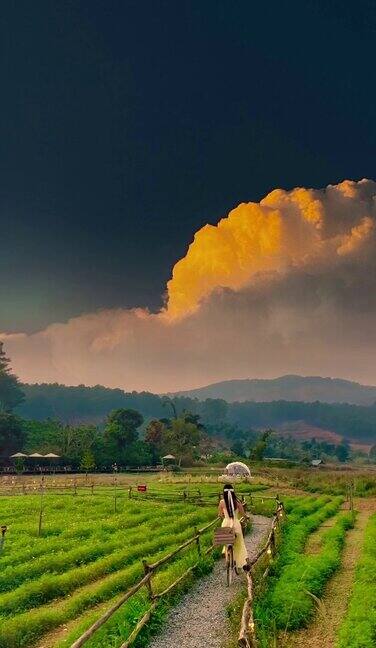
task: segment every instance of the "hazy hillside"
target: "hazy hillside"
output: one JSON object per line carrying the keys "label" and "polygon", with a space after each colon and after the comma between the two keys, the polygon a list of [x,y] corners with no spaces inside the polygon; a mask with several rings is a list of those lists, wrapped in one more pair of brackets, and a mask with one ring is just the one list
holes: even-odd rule
{"label": "hazy hillside", "polygon": [[304,377],[296,375],[287,375],[274,379],[255,379],[233,380],[215,383],[201,388],[176,393],[175,396],[186,396],[203,400],[207,398],[219,398],[231,403],[248,401],[267,402],[278,400],[313,402],[318,401],[330,403],[346,403],[364,405],[370,405],[376,402],[376,387],[363,385],[353,382],[336,378],[310,377]]}
{"label": "hazy hillside", "polygon": [[[348,439],[372,444],[376,443],[376,405],[360,405],[341,403],[310,402],[279,400],[265,402],[247,401],[229,403],[222,399],[209,399],[201,400],[185,396],[173,397],[174,405],[179,416],[184,410],[200,415],[202,421],[213,429],[219,429],[225,425],[236,426],[244,430],[272,427],[296,432],[296,425],[303,427],[305,436],[318,435],[312,426]],[[29,419],[43,420],[49,418],[57,419],[67,423],[91,422],[97,424],[103,422],[110,411],[116,408],[122,407],[135,409],[142,413],[145,419],[166,417],[174,414],[171,403],[164,404],[160,396],[145,392],[135,392],[127,393],[119,389],[109,389],[101,386],[91,387],[80,386],[72,387],[55,384],[44,384],[40,385],[23,385],[26,400],[17,410],[20,415]]]}

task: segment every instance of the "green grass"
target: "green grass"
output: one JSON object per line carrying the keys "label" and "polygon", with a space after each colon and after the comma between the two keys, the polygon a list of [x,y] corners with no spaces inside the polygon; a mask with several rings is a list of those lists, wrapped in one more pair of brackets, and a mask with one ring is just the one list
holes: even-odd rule
{"label": "green grass", "polygon": [[[0,557],[0,648],[14,648],[30,645],[50,631],[89,612],[97,604],[106,603],[126,590],[143,575],[141,559],[145,557],[153,561],[158,559],[193,535],[195,527],[203,527],[216,517],[216,502],[198,507],[187,502],[167,503],[152,501],[135,501],[119,497],[118,511],[115,515],[111,498],[82,497],[78,495],[69,497],[49,494],[45,496],[44,508],[43,533],[41,537],[37,536],[39,495],[2,498],[0,523],[9,524],[4,550]],[[197,559],[197,552],[194,546],[181,556],[181,561]],[[172,564],[172,572],[166,571],[166,579],[171,578],[179,567],[178,562]],[[209,532],[203,539],[204,545],[208,545],[211,536]]]}
{"label": "green grass", "polygon": [[332,528],[322,534],[320,550],[317,554],[311,555],[303,553],[309,535],[318,528],[327,519],[337,514],[342,497],[330,498],[323,496],[315,500],[304,498],[294,506],[294,500],[286,508],[293,507],[284,526],[282,540],[278,557],[271,569],[269,584],[265,592],[255,602],[255,617],[259,640],[262,647],[271,645],[273,636],[280,630],[297,628],[307,624],[315,608],[314,596],[320,596],[326,583],[339,564],[346,531],[354,522],[351,514],[341,514]]}
{"label": "green grass", "polygon": [[313,555],[301,555],[283,568],[270,597],[270,604],[276,623],[277,628],[289,630],[296,629],[307,625],[315,609],[315,601],[313,597],[320,597],[327,582],[339,565],[346,531],[353,526],[353,516],[349,512],[339,516],[334,526],[322,535],[320,552]]}
{"label": "green grass", "polygon": [[[96,496],[45,494],[42,535],[37,537],[40,495],[2,497],[1,522],[9,525],[4,551],[0,556],[0,648],[19,648],[32,645],[60,626],[68,624],[69,630],[56,645],[66,648],[101,614],[96,606],[106,609],[143,575],[142,558],[154,562],[192,536],[195,528],[204,526],[216,517],[219,484],[205,483],[199,485],[202,500],[200,505],[181,499],[182,484],[158,484],[148,500],[129,499],[125,492],[119,496],[115,514],[113,496],[106,494]],[[295,546],[303,546],[308,533],[339,508],[341,498],[306,496],[285,499],[289,520],[285,534]],[[147,591],[143,589],[120,609],[88,643],[88,648],[116,648],[130,633],[136,622],[148,608]],[[143,648],[150,634],[161,625],[169,608],[196,577],[212,567],[212,559],[200,559],[199,566],[166,601],[160,602],[151,622],[135,644],[135,648]],[[198,560],[196,547],[192,545],[157,572],[154,582],[155,591],[161,591]],[[275,510],[275,500],[264,498],[259,485],[240,484],[237,491],[246,495],[253,512],[271,515]],[[212,537],[212,530],[202,537],[203,547],[209,547]],[[299,533],[288,530],[299,526]],[[158,495],[169,500],[165,503]]]}
{"label": "green grass", "polygon": [[374,648],[376,644],[376,513],[370,517],[366,529],[361,557],[356,568],[354,583],[346,616],[340,628],[336,648]]}

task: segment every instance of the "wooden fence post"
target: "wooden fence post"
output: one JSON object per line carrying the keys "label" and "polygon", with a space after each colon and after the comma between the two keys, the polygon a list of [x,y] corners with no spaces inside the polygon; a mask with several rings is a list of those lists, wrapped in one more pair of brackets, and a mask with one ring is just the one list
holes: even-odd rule
{"label": "wooden fence post", "polygon": [[[147,581],[148,594],[149,600],[153,601],[155,597],[154,596],[152,587],[151,578]],[[145,559],[142,560],[145,576],[151,572],[151,570],[149,565]]]}
{"label": "wooden fence post", "polygon": [[199,531],[196,526],[194,529],[194,533],[196,537],[196,544],[199,557],[201,557],[201,553],[200,536]]}
{"label": "wooden fence post", "polygon": [[5,541],[5,535],[7,531],[7,527],[6,525],[2,525],[1,528],[0,547],[0,553],[2,552],[4,547]]}
{"label": "wooden fence post", "polygon": [[39,514],[38,533],[38,537],[40,537],[42,529],[43,508],[44,485],[44,477],[43,475],[41,479],[40,490],[40,507]]}

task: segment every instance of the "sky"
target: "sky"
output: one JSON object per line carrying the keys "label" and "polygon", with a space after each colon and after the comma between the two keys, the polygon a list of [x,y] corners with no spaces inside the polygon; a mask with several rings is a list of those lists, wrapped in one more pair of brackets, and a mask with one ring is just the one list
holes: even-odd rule
{"label": "sky", "polygon": [[[190,336],[185,355],[165,367],[165,344],[150,323],[163,312],[174,266],[179,272],[193,238],[207,223],[214,226],[240,203],[259,202],[277,187],[289,192],[296,187],[320,189],[349,180],[375,177],[375,83],[374,46],[376,31],[376,9],[373,2],[341,3],[336,1],[276,3],[169,1],[150,2],[81,0],[60,2],[19,0],[3,6],[0,30],[2,95],[0,129],[1,190],[0,195],[0,330],[15,359],[15,367],[24,379],[108,384],[147,389],[188,388],[218,378],[276,374],[285,368],[318,372],[376,382],[376,374],[349,359],[336,369],[333,362],[308,362],[307,353],[293,359],[294,336],[280,363],[256,360],[250,351],[245,365],[211,362],[229,334],[237,336],[237,322],[250,322],[237,303],[234,318],[218,336],[217,347],[208,349],[213,313],[197,324],[197,303],[216,292],[214,311],[218,308],[218,289],[226,288],[226,300],[242,295],[258,272],[282,272],[280,264],[248,263],[240,270],[228,261],[227,276],[237,272],[237,279],[227,281],[217,263],[209,270],[210,253],[199,245],[194,274],[183,274],[182,281],[194,284],[203,267],[208,272],[192,297],[174,281],[174,306],[167,307],[174,324],[175,345],[180,348]],[[150,329],[150,348],[160,345],[160,357],[143,359],[146,331],[134,333],[134,308]],[[105,347],[113,352],[104,354],[92,321],[117,331]],[[356,194],[352,227],[366,227],[360,197]],[[76,331],[89,322],[95,338],[83,342]],[[283,246],[293,272],[304,263]],[[119,354],[127,339],[140,336],[139,346]],[[344,236],[342,207],[337,205],[339,235]],[[65,366],[73,357],[79,361],[70,372]],[[117,354],[128,369],[115,368]],[[203,363],[191,349],[194,344],[205,359]],[[327,200],[320,194],[327,223]],[[317,341],[324,358],[326,343]],[[372,315],[366,314],[367,327],[373,324]],[[60,348],[71,349],[66,360]],[[368,253],[359,249],[362,264]],[[349,340],[336,354],[341,358]]]}

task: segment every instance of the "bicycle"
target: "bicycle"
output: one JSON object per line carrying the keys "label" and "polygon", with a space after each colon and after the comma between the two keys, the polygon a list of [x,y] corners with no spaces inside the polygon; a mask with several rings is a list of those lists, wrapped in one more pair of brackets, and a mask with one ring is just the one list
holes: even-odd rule
{"label": "bicycle", "polygon": [[228,588],[231,584],[233,579],[234,563],[233,549],[233,545],[229,545],[225,546],[225,551],[226,573],[226,579]]}
{"label": "bicycle", "polygon": [[226,573],[226,578],[227,586],[230,586],[233,580],[233,576],[234,572],[239,575],[240,571],[236,566],[234,558],[233,544],[235,540],[235,534],[232,528],[227,527],[223,527],[216,530],[214,538],[214,546],[224,546],[225,555]]}

